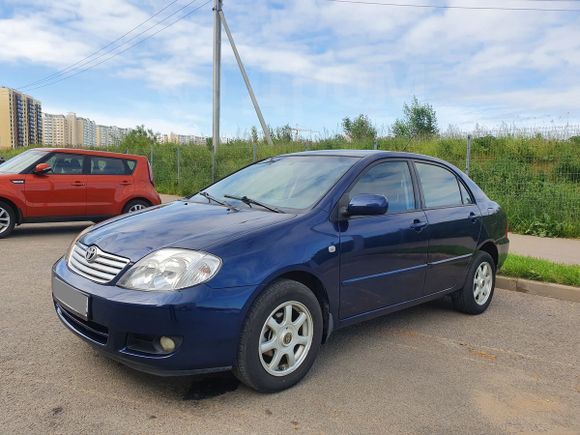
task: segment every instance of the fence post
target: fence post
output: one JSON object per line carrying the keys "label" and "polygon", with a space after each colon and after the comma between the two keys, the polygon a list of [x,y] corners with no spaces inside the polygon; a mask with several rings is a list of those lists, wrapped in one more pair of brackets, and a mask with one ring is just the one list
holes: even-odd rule
{"label": "fence post", "polygon": [[178,144],[176,151],[177,170],[177,179],[178,187],[180,184],[180,147]]}
{"label": "fence post", "polygon": [[376,150],[378,149],[378,142],[376,138],[375,138],[373,142],[373,149]]}
{"label": "fence post", "polygon": [[470,133],[467,137],[467,144],[466,163],[466,174],[469,176],[470,171],[471,159],[472,136]]}

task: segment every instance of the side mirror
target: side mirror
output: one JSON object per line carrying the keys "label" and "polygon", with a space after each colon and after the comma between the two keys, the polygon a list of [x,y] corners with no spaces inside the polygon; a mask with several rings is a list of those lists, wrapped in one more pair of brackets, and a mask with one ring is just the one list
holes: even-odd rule
{"label": "side mirror", "polygon": [[382,215],[386,213],[388,209],[388,201],[385,196],[372,194],[358,194],[351,199],[347,207],[346,214],[349,216],[355,216]]}
{"label": "side mirror", "polygon": [[36,175],[44,175],[52,171],[52,167],[48,164],[46,163],[40,163],[34,168],[33,173]]}

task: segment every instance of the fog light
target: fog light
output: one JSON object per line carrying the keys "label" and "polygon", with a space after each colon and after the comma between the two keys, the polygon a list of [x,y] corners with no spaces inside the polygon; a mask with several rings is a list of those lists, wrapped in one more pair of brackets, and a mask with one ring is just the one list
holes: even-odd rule
{"label": "fog light", "polygon": [[174,340],[169,337],[163,336],[159,339],[159,343],[161,347],[164,351],[168,353],[172,353],[175,349],[176,348],[176,344]]}

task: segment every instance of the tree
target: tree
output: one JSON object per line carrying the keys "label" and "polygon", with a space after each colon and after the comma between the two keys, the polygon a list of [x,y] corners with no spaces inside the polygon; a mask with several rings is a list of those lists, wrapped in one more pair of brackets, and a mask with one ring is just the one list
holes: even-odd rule
{"label": "tree", "polygon": [[274,131],[274,136],[277,141],[284,142],[292,142],[293,140],[293,131],[290,125],[288,124],[287,124],[283,126],[276,128],[275,133]]}
{"label": "tree", "polygon": [[428,137],[438,134],[438,130],[436,113],[432,106],[426,103],[420,103],[414,95],[410,106],[406,102],[403,107],[403,119],[397,119],[392,127],[393,134],[398,137]]}
{"label": "tree", "polygon": [[142,124],[129,132],[122,142],[122,146],[136,147],[140,147],[149,146],[157,143],[157,137],[154,132],[150,129],[146,129]]}
{"label": "tree", "polygon": [[349,117],[345,117],[342,122],[342,126],[345,134],[350,140],[362,140],[369,139],[374,140],[377,135],[377,131],[370,121],[367,116],[362,114],[352,120]]}

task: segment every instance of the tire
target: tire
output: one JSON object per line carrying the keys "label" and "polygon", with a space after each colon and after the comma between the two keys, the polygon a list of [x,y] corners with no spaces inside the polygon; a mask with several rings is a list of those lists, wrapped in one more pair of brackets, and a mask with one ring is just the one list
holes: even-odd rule
{"label": "tire", "polygon": [[139,199],[135,199],[137,200],[132,200],[127,203],[124,207],[122,213],[123,214],[131,213],[134,212],[138,211],[151,207],[151,205],[148,201]]}
{"label": "tire", "polygon": [[[305,377],[315,360],[322,342],[323,326],[323,318],[318,300],[309,288],[299,282],[283,279],[272,284],[257,298],[248,313],[243,326],[236,363],[233,370],[236,377],[243,383],[259,392],[268,393],[278,392],[293,386]],[[291,322],[287,321],[288,306],[291,307]],[[296,325],[302,318],[302,324]]]}
{"label": "tire", "polygon": [[0,239],[8,237],[14,229],[16,222],[16,214],[14,209],[8,204],[0,200]]}
{"label": "tire", "polygon": [[472,263],[469,269],[464,287],[456,292],[452,295],[454,306],[457,310],[467,314],[480,314],[486,311],[492,300],[495,288],[496,266],[492,257],[487,252],[479,251],[474,255]]}

